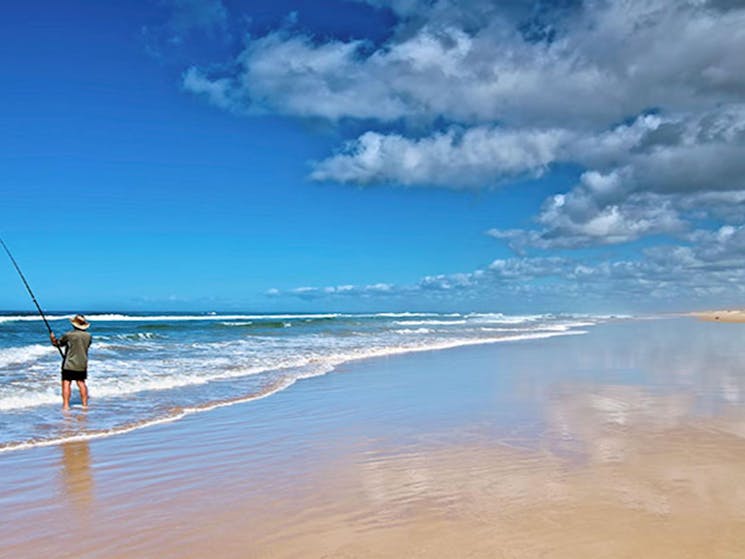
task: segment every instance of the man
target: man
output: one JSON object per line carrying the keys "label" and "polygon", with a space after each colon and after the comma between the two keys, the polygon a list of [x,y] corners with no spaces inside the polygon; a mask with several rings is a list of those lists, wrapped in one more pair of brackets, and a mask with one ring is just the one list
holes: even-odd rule
{"label": "man", "polygon": [[63,409],[68,410],[71,393],[71,381],[76,381],[81,397],[83,408],[88,406],[88,392],[86,384],[88,359],[88,352],[91,342],[91,335],[86,332],[90,325],[83,315],[78,314],[70,320],[74,330],[67,332],[58,341],[53,333],[50,333],[50,338],[53,345],[59,347],[66,347],[62,367],[62,387]]}

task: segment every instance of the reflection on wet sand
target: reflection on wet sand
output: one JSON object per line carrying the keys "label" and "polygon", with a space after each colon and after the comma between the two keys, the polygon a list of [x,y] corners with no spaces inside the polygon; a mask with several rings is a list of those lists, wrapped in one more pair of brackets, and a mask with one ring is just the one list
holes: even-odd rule
{"label": "reflection on wet sand", "polygon": [[745,557],[745,434],[742,410],[715,417],[695,416],[695,398],[690,394],[657,394],[642,386],[565,387],[545,404],[549,426],[537,448],[517,448],[487,440],[434,448],[425,444],[371,449],[354,464],[338,465],[322,476],[318,491],[328,496],[325,504],[312,500],[304,505],[314,513],[289,532],[278,533],[262,547],[276,557],[291,557],[295,554],[367,557],[390,556],[547,557],[573,559],[605,557],[676,559],[683,557],[730,558]]}
{"label": "reflection on wet sand", "polygon": [[[60,472],[61,492],[76,509],[78,513],[89,512],[93,499],[94,484],[91,469],[91,459],[89,442],[84,440],[64,443],[60,445],[61,458],[60,465]],[[87,420],[87,413],[69,415],[67,419],[71,432],[75,432],[82,427],[84,427]]]}
{"label": "reflection on wet sand", "polygon": [[546,444],[559,454],[569,453],[597,463],[623,461],[628,455],[628,433],[635,428],[657,433],[682,426],[690,416],[694,401],[694,395],[681,393],[661,395],[651,395],[647,388],[638,386],[608,386],[592,387],[576,385],[570,388],[564,387],[561,393],[550,400],[547,405],[547,423]]}
{"label": "reflection on wet sand", "polygon": [[78,508],[85,510],[89,509],[93,499],[93,479],[91,473],[91,462],[89,445],[87,441],[65,443],[61,445],[62,455],[62,480],[64,492],[72,503]]}
{"label": "reflection on wet sand", "polygon": [[[337,495],[337,501],[325,510],[309,503],[315,515],[304,520],[291,532],[279,533],[263,547],[275,557],[311,556],[390,557],[485,557],[587,559],[598,557],[676,559],[682,557],[733,558],[745,555],[745,441],[724,433],[690,426],[619,424],[614,414],[611,422],[596,428],[585,426],[598,418],[589,417],[574,426],[589,452],[589,459],[581,464],[550,452],[490,445],[456,446],[434,450],[410,448],[398,453],[391,449],[369,454],[364,461],[345,472],[351,476],[345,488],[345,476],[336,470],[334,486],[323,492]],[[572,422],[582,416],[569,414]]]}
{"label": "reflection on wet sand", "polygon": [[602,482],[602,494],[623,504],[657,513],[714,514],[725,520],[730,515],[740,521],[745,520],[745,474],[741,466],[745,460],[745,414],[742,408],[723,409],[724,415],[712,417],[696,417],[694,410],[694,397],[690,394],[654,395],[643,387],[608,386],[570,396],[565,395],[555,400],[549,410],[552,426],[550,436],[558,436],[564,441],[575,441],[588,461],[579,471],[583,476]]}

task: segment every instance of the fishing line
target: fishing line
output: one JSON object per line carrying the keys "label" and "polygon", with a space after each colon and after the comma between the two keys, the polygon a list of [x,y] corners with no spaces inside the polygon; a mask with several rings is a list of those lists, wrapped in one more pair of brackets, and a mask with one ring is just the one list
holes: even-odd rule
{"label": "fishing line", "polygon": [[[54,335],[50,325],[44,313],[19,266],[4,241],[0,237],[0,243],[3,247],[21,278],[28,292],[40,315],[43,320],[50,335]],[[59,346],[55,346],[61,356],[64,360],[64,355],[61,348]]]}

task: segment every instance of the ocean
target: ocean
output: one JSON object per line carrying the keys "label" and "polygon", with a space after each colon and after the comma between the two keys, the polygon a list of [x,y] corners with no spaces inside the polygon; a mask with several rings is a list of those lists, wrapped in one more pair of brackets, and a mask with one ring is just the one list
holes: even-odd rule
{"label": "ocean", "polygon": [[[590,327],[615,317],[566,314],[512,316],[496,313],[247,314],[111,313],[87,315],[92,336],[88,383],[91,395],[89,410],[83,410],[74,384],[71,412],[62,413],[59,380],[60,356],[49,342],[44,324],[36,314],[0,313],[0,452],[17,449],[111,436],[219,407],[264,398],[290,387],[297,381],[327,374],[348,361],[408,352],[432,350],[475,344],[522,341],[529,344],[548,337],[584,334]],[[53,314],[47,317],[58,336],[70,328],[68,320],[73,314]]]}

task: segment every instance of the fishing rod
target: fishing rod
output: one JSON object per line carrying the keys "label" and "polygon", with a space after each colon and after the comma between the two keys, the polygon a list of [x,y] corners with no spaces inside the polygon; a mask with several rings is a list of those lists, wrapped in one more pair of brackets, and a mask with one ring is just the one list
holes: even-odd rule
{"label": "fishing rod", "polygon": [[[0,238],[0,243],[3,247],[21,278],[30,296],[46,326],[49,333],[52,337],[54,334],[48,321],[33,292],[19,266],[2,238]],[[64,354],[59,346],[55,346],[63,359],[65,358]]]}

